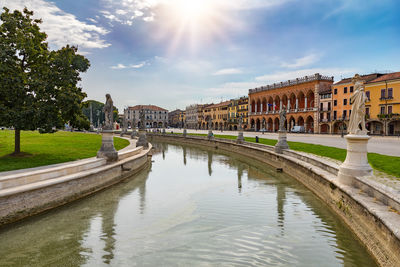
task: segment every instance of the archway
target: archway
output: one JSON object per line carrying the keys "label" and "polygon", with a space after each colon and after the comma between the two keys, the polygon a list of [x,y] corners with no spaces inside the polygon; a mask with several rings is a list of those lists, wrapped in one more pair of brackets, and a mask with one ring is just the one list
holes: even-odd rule
{"label": "archway", "polygon": [[302,116],[299,116],[298,120],[297,121],[297,126],[304,126],[304,120]]}
{"label": "archway", "polygon": [[298,99],[298,109],[304,109],[305,107],[305,97],[303,92],[300,92],[297,97]]}
{"label": "archway", "polygon": [[291,130],[296,124],[295,120],[293,116],[291,116],[289,120],[289,128],[286,130],[290,131],[291,131]]}
{"label": "archway", "polygon": [[287,95],[283,95],[282,98],[282,105],[285,106],[286,109],[288,109],[288,99]]}
{"label": "archway", "polygon": [[272,132],[273,130],[273,122],[272,118],[268,118],[267,123],[267,131]]}
{"label": "archway", "polygon": [[251,102],[251,112],[255,112],[255,102],[253,99]]}
{"label": "archway", "polygon": [[388,135],[394,135],[399,136],[400,134],[400,120],[395,120],[391,121],[388,125]]}
{"label": "archway", "polygon": [[289,98],[290,104],[290,109],[296,109],[296,97],[294,93],[292,92],[290,96],[290,100]]}
{"label": "archway", "polygon": [[255,129],[255,123],[254,119],[251,119],[250,126],[251,129]]}
{"label": "archway", "polygon": [[273,109],[273,98],[270,96],[268,100],[268,111],[272,111]]}
{"label": "archway", "polygon": [[267,111],[267,101],[265,97],[264,97],[262,101],[262,111],[263,113]]}
{"label": "archway", "polygon": [[306,107],[307,109],[315,107],[314,106],[314,92],[310,90],[307,93],[307,104],[306,102],[307,106]]}
{"label": "archway", "polygon": [[277,118],[275,118],[274,123],[274,128],[275,132],[279,130],[279,119]]}
{"label": "archway", "polygon": [[313,133],[314,131],[314,118],[313,120],[312,116],[308,116],[306,120],[305,132],[306,131],[308,133]]}
{"label": "archway", "polygon": [[259,98],[257,101],[256,108],[256,112],[261,112],[261,102]]}
{"label": "archway", "polygon": [[256,126],[255,131],[259,131],[260,129],[260,119],[257,118],[256,122]]}
{"label": "archway", "polygon": [[330,126],[327,124],[324,124],[320,125],[320,133],[327,134],[328,134],[330,130]]}
{"label": "archway", "polygon": [[385,132],[384,131],[383,123],[379,121],[371,121],[370,123],[369,121],[370,130],[370,134],[375,135],[381,135]]}
{"label": "archway", "polygon": [[238,127],[236,125],[233,127],[236,132],[238,128]]}
{"label": "archway", "polygon": [[277,94],[277,96],[275,96],[275,110],[280,110],[281,109],[280,104],[280,98]]}

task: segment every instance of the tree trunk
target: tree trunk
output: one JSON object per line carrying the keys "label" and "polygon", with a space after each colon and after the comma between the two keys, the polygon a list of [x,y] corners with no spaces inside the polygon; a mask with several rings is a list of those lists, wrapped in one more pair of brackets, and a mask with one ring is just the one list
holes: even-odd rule
{"label": "tree trunk", "polygon": [[15,149],[13,154],[19,154],[20,152],[20,131],[19,129],[15,129]]}

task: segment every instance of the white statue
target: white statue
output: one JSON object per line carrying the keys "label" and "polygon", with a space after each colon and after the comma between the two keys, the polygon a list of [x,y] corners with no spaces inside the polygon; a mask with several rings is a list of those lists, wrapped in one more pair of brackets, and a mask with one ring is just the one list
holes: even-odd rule
{"label": "white statue", "polygon": [[[368,131],[365,126],[365,103],[367,99],[364,89],[364,82],[357,73],[353,78],[352,81],[355,85],[355,89],[353,94],[350,98],[350,104],[352,104],[352,108],[350,118],[348,130],[349,134],[360,135],[366,135]],[[361,124],[361,130],[359,125]]]}
{"label": "white statue", "polygon": [[102,128],[108,130],[112,130],[113,128],[113,102],[111,97],[110,94],[106,94],[106,102],[104,108],[103,106],[103,111],[105,114],[105,126]]}

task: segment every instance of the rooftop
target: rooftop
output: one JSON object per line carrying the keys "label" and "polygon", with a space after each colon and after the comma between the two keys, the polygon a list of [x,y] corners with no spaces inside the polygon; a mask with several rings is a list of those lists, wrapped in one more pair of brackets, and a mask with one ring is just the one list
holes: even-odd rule
{"label": "rooftop", "polygon": [[368,82],[368,83],[372,83],[376,82],[385,81],[396,79],[400,79],[400,72],[395,72],[387,74],[386,74],[379,77],[375,79]]}
{"label": "rooftop", "polygon": [[167,110],[162,108],[154,105],[135,105],[137,106],[129,107],[127,108],[130,110],[143,110],[141,109],[147,110],[164,111],[169,111]]}
{"label": "rooftop", "polygon": [[313,81],[323,81],[321,80],[328,81],[332,81],[333,83],[334,77],[332,76],[323,76],[318,73],[314,73],[316,74],[310,76],[306,76],[299,78],[278,83],[274,83],[270,85],[264,86],[257,88],[253,89],[249,89],[249,94],[263,91],[275,89],[305,83]]}
{"label": "rooftop", "polygon": [[[361,78],[366,82],[368,82],[377,78],[383,75],[384,74],[378,73],[371,73],[373,74],[361,75]],[[345,78],[335,83],[334,85],[338,85],[343,84],[352,83],[352,78],[354,77],[349,77],[351,78]]]}

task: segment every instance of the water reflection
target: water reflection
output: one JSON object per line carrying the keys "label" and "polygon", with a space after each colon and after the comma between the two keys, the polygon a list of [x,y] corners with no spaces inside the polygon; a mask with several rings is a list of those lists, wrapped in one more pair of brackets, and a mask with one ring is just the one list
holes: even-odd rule
{"label": "water reflection", "polygon": [[0,266],[41,266],[52,265],[75,266],[100,266],[104,265],[121,266],[179,266],[196,265],[263,266],[270,265],[293,266],[335,266],[339,265],[360,266],[370,266],[375,264],[353,235],[329,209],[302,186],[289,177],[253,160],[231,155],[215,150],[203,150],[193,146],[170,145],[163,143],[155,143],[153,153],[154,165],[143,171],[136,177],[82,200],[17,224],[3,228],[0,232]]}

